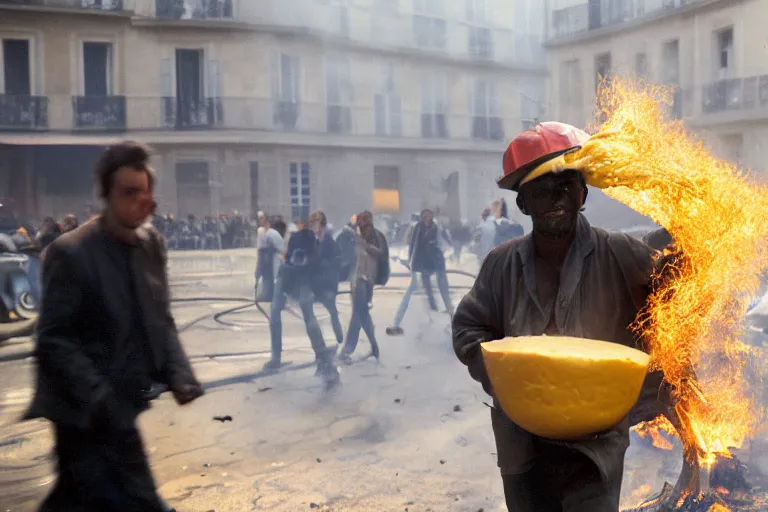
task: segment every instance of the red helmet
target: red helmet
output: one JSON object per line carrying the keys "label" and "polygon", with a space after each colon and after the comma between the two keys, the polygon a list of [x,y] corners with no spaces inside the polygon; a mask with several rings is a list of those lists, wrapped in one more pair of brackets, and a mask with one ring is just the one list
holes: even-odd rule
{"label": "red helmet", "polygon": [[536,124],[534,128],[518,134],[510,143],[503,157],[503,164],[504,176],[497,181],[499,188],[517,190],[522,179],[540,165],[561,155],[578,149],[590,137],[586,132],[565,123],[549,121]]}

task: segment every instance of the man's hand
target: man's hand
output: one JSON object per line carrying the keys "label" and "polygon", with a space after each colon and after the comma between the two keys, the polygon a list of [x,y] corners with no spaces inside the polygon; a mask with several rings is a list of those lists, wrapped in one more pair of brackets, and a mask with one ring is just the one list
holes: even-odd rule
{"label": "man's hand", "polygon": [[178,405],[185,405],[195,400],[204,394],[204,391],[201,384],[185,384],[171,390]]}

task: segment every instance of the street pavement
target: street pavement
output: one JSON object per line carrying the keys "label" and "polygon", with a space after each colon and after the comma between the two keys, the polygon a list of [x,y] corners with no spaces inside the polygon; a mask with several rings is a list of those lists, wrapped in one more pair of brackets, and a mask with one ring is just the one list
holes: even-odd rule
{"label": "street pavement", "polygon": [[[505,510],[486,396],[452,354],[448,314],[429,311],[424,295],[414,295],[404,323],[405,336],[388,338],[383,329],[391,323],[408,278],[398,277],[376,293],[372,312],[381,349],[381,363],[369,359],[341,369],[342,385],[328,392],[314,374],[313,355],[300,318],[284,312],[284,361],[291,363],[275,375],[259,371],[270,355],[267,319],[253,307],[223,317],[224,325],[213,320],[213,314],[245,303],[222,300],[174,303],[174,312],[186,350],[208,394],[187,407],[177,407],[169,395],[162,395],[139,420],[161,495],[181,512],[300,511],[434,511],[488,512]],[[31,340],[20,339],[0,347],[0,511],[31,511],[39,503],[52,484],[51,432],[45,421],[18,422],[32,395]],[[657,452],[633,445],[629,454],[624,502],[636,502],[668,480],[675,481],[680,452]],[[174,297],[252,297],[252,276],[209,273],[173,276]],[[449,275],[456,304],[473,281],[464,276]],[[351,310],[348,295],[339,295],[338,304],[345,330]],[[335,343],[325,311],[316,307],[328,343]],[[361,334],[360,356],[370,348]],[[213,419],[230,415],[231,422]],[[461,267],[473,271],[472,262]]]}

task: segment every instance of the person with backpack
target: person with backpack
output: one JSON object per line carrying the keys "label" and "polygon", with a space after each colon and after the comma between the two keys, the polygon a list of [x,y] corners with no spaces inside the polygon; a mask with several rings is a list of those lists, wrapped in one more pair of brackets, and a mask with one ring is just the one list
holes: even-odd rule
{"label": "person with backpack", "polygon": [[337,245],[340,253],[339,282],[349,281],[354,270],[356,259],[356,244],[357,214],[351,216],[349,223],[345,225],[335,239]]}
{"label": "person with backpack", "polygon": [[374,326],[370,312],[370,306],[372,302],[374,285],[384,286],[389,278],[390,271],[389,260],[389,250],[385,235],[373,227],[373,216],[371,212],[365,211],[357,215],[356,258],[356,263],[351,280],[352,302],[353,309],[347,334],[347,338],[339,355],[339,360],[345,364],[352,364],[351,355],[356,348],[359,338],[360,328],[364,331],[371,345],[371,352],[368,357],[379,359],[380,355],[379,347],[375,337]]}
{"label": "person with backpack", "polygon": [[512,239],[521,237],[525,234],[522,226],[516,222],[511,222],[508,217],[507,205],[505,199],[500,199],[492,203],[492,209],[495,220],[494,248],[505,242]]}
{"label": "person with backpack", "polygon": [[277,369],[281,366],[282,338],[282,328],[281,315],[288,297],[295,299],[299,305],[314,354],[317,366],[317,375],[322,376],[328,385],[339,381],[339,373],[333,362],[335,349],[329,349],[326,345],[314,311],[314,305],[318,283],[316,279],[322,268],[321,254],[316,236],[303,219],[296,222],[298,230],[290,236],[286,252],[285,262],[281,268],[275,288],[275,292],[270,319],[270,330],[272,346],[272,358],[264,367],[265,371]]}
{"label": "person with backpack", "polygon": [[421,219],[413,228],[409,242],[409,255],[407,265],[411,271],[411,281],[401,301],[392,326],[387,328],[386,333],[392,336],[405,333],[400,326],[406,314],[412,294],[418,287],[419,277],[426,292],[430,308],[434,311],[438,310],[430,280],[433,274],[437,275],[438,288],[447,311],[452,317],[453,307],[448,286],[445,259],[440,240],[447,240],[443,231],[434,221],[432,210],[426,209],[421,212]]}

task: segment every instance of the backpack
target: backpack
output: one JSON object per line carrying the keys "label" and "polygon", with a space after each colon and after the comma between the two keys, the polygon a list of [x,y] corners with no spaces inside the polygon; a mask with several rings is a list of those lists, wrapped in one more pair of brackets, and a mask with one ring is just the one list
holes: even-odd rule
{"label": "backpack", "polygon": [[378,269],[376,278],[375,285],[382,286],[386,286],[391,274],[389,249],[386,237],[378,230],[374,230],[378,239],[380,249],[382,250],[378,265]]}
{"label": "backpack", "polygon": [[355,240],[356,234],[351,228],[345,227],[339,234],[335,240],[339,248],[340,255],[339,278],[339,283],[349,281],[355,266],[356,260],[356,244]]}
{"label": "backpack", "polygon": [[524,232],[522,227],[518,224],[507,221],[508,222],[496,223],[495,228],[496,232],[495,233],[494,245],[497,246],[506,241],[523,236]]}

